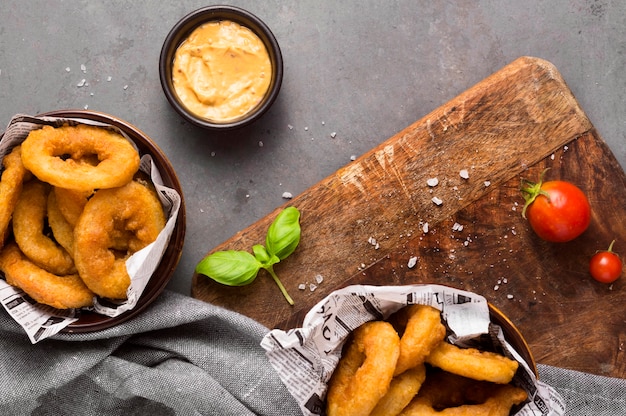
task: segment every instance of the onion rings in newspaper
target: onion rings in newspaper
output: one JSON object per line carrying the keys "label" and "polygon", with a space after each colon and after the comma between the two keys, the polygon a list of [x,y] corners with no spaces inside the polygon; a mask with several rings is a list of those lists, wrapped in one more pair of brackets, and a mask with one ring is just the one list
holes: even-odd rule
{"label": "onion rings in newspaper", "polygon": [[403,330],[400,341],[400,354],[394,375],[398,375],[411,368],[424,362],[425,359],[430,353],[444,338],[446,334],[446,328],[441,322],[441,314],[439,310],[431,306],[415,304],[417,305],[410,305],[402,309],[396,314],[398,318],[402,323]]}
{"label": "onion rings in newspaper", "polygon": [[52,274],[40,268],[25,257],[15,243],[9,243],[0,253],[0,268],[4,273],[8,284],[19,287],[37,302],[61,309],[86,307],[93,304],[93,293],[87,288],[78,274],[63,276]]}
{"label": "onion rings in newspaper", "polygon": [[21,146],[16,146],[11,152],[3,158],[3,162],[4,170],[0,179],[0,248],[2,248],[10,230],[9,225],[22,188],[23,181],[28,172],[24,167],[21,158]]}
{"label": "onion rings in newspaper", "polygon": [[76,272],[72,258],[67,251],[44,233],[45,222],[47,214],[47,196],[50,189],[48,185],[34,179],[24,184],[13,214],[13,232],[15,240],[21,251],[34,263],[52,274],[61,275],[71,274]]}
{"label": "onion rings in newspaper", "polygon": [[25,167],[41,180],[55,186],[85,191],[123,186],[131,180],[139,168],[140,160],[138,153],[131,143],[121,135],[105,129],[81,124],[76,126],[66,126],[55,128],[47,126],[31,131],[22,145],[22,159]]}
{"label": "onion rings in newspaper", "polygon": [[388,391],[399,353],[399,337],[390,323],[381,321],[371,321],[362,325],[353,332],[353,337],[332,376],[329,385],[327,396],[327,416],[369,415],[379,401]]}
{"label": "onion rings in newspaper", "polygon": [[74,260],[79,273],[85,283],[94,293],[105,298],[124,299],[130,282],[125,262],[129,256],[153,242],[165,225],[165,216],[160,202],[157,196],[152,190],[136,181],[132,181],[119,188],[98,190],[85,206],[74,231]]}
{"label": "onion rings in newspaper", "polygon": [[480,350],[473,348],[460,348],[454,345],[444,342],[442,342],[434,349],[426,359],[427,363],[452,373],[477,380],[481,380],[504,384],[508,383],[512,380],[519,365],[520,364],[516,361],[495,353]]}

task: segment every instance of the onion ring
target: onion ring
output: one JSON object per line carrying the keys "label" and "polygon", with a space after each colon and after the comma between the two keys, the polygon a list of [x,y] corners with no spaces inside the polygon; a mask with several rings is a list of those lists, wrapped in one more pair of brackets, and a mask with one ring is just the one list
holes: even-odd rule
{"label": "onion ring", "polygon": [[147,187],[134,180],[119,188],[98,190],[85,206],[74,231],[74,261],[81,277],[89,288],[98,295],[105,298],[120,299],[126,298],[126,292],[130,284],[130,280],[125,263],[126,259],[155,240],[165,224],[165,216],[157,195]]}
{"label": "onion ring", "polygon": [[369,416],[398,416],[402,411],[411,401],[416,395],[420,389],[426,378],[426,370],[425,365],[421,364],[403,372],[399,375],[394,377],[391,382],[389,389],[385,395],[381,398],[374,409]]}
{"label": "onion ring", "polygon": [[460,348],[446,342],[441,342],[426,358],[426,362],[451,373],[478,380],[482,380],[502,384],[508,383],[512,380],[519,365],[517,361],[508,358],[498,354],[471,348]]}
{"label": "onion ring", "polygon": [[15,240],[21,251],[34,263],[52,274],[61,275],[71,274],[76,272],[72,258],[67,251],[44,233],[44,229],[47,212],[47,198],[49,187],[40,181],[34,179],[24,184],[13,214],[13,232]]}
{"label": "onion ring", "polygon": [[488,382],[474,380],[441,371],[435,374],[429,373],[424,384],[418,394],[400,414],[402,416],[509,416],[512,406],[520,404],[528,398],[527,393],[521,388],[508,384],[496,384]]}
{"label": "onion ring", "polygon": [[56,186],[85,191],[123,186],[130,181],[139,167],[140,161],[138,153],[131,143],[119,134],[99,127],[84,125],[56,127],[47,126],[31,131],[22,145],[22,159],[25,167],[41,180]]}
{"label": "onion ring", "polygon": [[63,215],[58,206],[56,195],[56,193],[51,191],[48,195],[47,206],[47,212],[48,224],[57,243],[67,251],[69,255],[73,258],[74,248],[74,228],[66,219]]}
{"label": "onion ring", "polygon": [[3,246],[9,233],[9,225],[22,188],[24,178],[27,174],[27,170],[24,167],[21,158],[21,146],[16,146],[11,152],[4,157],[2,163],[4,167],[0,181],[0,249]]}
{"label": "onion ring", "polygon": [[407,323],[400,339],[400,354],[394,375],[398,375],[410,368],[423,363],[425,359],[436,346],[444,339],[446,332],[446,328],[441,322],[441,313],[439,309],[426,305],[416,305],[407,306],[399,311]]}
{"label": "onion ring", "polygon": [[53,188],[58,209],[70,225],[75,226],[87,202],[94,192],[93,190],[83,191],[79,191],[71,189],[56,187]]}
{"label": "onion ring", "polygon": [[331,378],[327,395],[327,416],[362,415],[369,415],[379,401],[388,391],[399,353],[399,338],[391,323],[380,321],[371,321],[360,326],[353,333],[353,338],[339,362]]}
{"label": "onion ring", "polygon": [[19,287],[37,302],[60,309],[77,308],[93,305],[93,294],[85,285],[77,274],[62,276],[52,274],[40,268],[25,257],[15,243],[9,243],[0,253],[0,268],[4,273],[8,284]]}

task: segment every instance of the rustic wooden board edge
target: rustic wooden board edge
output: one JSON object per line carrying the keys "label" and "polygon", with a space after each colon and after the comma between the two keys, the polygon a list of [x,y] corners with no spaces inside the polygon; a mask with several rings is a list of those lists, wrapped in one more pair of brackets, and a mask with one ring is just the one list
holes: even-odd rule
{"label": "rustic wooden board edge", "polygon": [[[506,153],[506,163],[494,167],[495,160],[489,160],[483,171],[470,173],[479,177],[489,171],[491,186],[497,186],[591,129],[591,124],[555,67],[549,61],[523,56],[406,128],[347,166],[312,187],[306,192],[280,207],[261,220],[236,234],[209,252],[227,249],[246,249],[262,241],[265,231],[277,213],[286,206],[296,206],[303,211],[303,236],[319,233],[317,237],[322,244],[330,242],[337,227],[324,228],[324,221],[329,212],[318,212],[318,207],[331,205],[354,211],[363,203],[375,205],[361,223],[371,226],[375,218],[387,218],[391,221],[407,221],[412,223],[407,233],[416,232],[420,223],[432,221],[433,225],[490,191],[479,181],[474,181],[471,187],[465,186],[462,195],[453,195],[451,189],[459,189],[458,171],[445,174],[449,177],[448,194],[457,197],[455,203],[444,203],[443,209],[437,209],[432,205],[410,206],[414,193],[406,191],[407,184],[403,182],[405,172],[398,172],[393,160],[401,151],[409,169],[417,169],[427,163],[414,157],[426,149],[433,154],[444,153],[449,140],[465,140],[465,146],[479,146],[472,141],[493,135],[507,136],[507,143],[523,141],[513,136],[520,130],[516,124],[516,110],[526,119],[518,120],[521,126],[525,120],[532,120],[532,133],[537,136],[528,139],[532,152],[524,152],[520,147],[507,152],[504,144],[498,151]],[[293,258],[280,267],[287,277],[284,282],[296,300],[296,308],[286,306],[270,279],[258,279],[252,286],[233,288],[223,287],[195,273],[192,283],[192,296],[245,314],[270,327],[272,322],[280,321],[301,309],[307,309],[314,303],[310,294],[297,292],[297,284],[313,276],[295,276],[303,269],[312,274],[316,269],[307,256],[320,248],[305,237]],[[319,300],[359,271],[359,265],[372,265],[385,256],[406,237],[392,236],[393,241],[386,248],[373,252],[366,242],[371,230],[351,224],[342,230],[342,241],[348,242],[326,263],[334,269],[330,279],[342,276],[338,284],[321,285],[313,296]],[[408,208],[402,215],[385,211],[387,203],[373,200],[372,194],[380,194],[379,184],[392,180],[397,191],[406,199]],[[472,117],[493,118],[492,131],[471,131]],[[494,99],[511,108],[510,117],[503,123],[490,105]],[[542,107],[560,105],[559,120],[547,119]],[[254,296],[267,298],[261,301],[265,307],[251,306],[252,310],[246,310],[247,301]],[[359,179],[365,175],[380,176],[379,183],[365,184]],[[529,104],[520,98],[529,88],[536,93]],[[453,156],[445,164],[457,170],[461,161]],[[258,310],[269,309],[273,311],[268,315],[257,315]],[[431,172],[420,172],[420,179],[425,180]],[[420,213],[420,209],[426,211],[437,210],[430,216]],[[353,258],[347,266],[344,259],[352,255]],[[554,134],[555,125],[559,130],[559,134]],[[503,95],[499,89],[506,88]]]}

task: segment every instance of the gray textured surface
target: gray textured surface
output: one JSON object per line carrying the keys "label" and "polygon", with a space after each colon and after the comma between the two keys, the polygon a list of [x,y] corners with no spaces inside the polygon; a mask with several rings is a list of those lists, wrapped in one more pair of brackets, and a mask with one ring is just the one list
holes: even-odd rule
{"label": "gray textured surface", "polygon": [[[348,1],[338,2],[232,1],[262,18],[272,29],[282,48],[285,66],[284,86],[274,107],[262,120],[246,129],[221,136],[187,125],[169,106],[161,90],[158,75],[158,61],[161,45],[171,27],[188,12],[210,3],[196,1],[158,2],[121,0],[101,2],[87,1],[28,1],[4,0],[0,31],[0,125],[4,126],[15,113],[33,114],[58,109],[87,107],[123,118],[148,134],[167,154],[179,174],[187,201],[188,229],[182,260],[168,288],[188,295],[193,268],[207,251],[284,203],[283,192],[299,194],[371,148],[523,54],[540,57],[556,65],[591,120],[619,160],[626,168],[626,75],[626,3],[617,0],[437,1]],[[87,85],[77,87],[83,78]]]}

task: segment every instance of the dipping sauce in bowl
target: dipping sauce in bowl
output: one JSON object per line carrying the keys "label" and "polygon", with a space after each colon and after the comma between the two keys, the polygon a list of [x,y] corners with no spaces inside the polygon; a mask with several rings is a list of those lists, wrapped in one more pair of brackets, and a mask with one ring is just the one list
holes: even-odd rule
{"label": "dipping sauce in bowl", "polygon": [[160,74],[162,87],[169,102],[182,117],[201,127],[216,130],[225,130],[250,124],[264,114],[277,97],[282,81],[283,64],[279,46],[269,28],[259,19],[247,11],[230,6],[210,6],[191,13],[179,21],[171,31],[164,44],[160,60]]}
{"label": "dipping sauce in bowl", "polygon": [[229,20],[206,23],[194,30],[191,34],[178,48],[175,54],[172,77],[176,93],[187,108],[202,117],[219,122],[229,121],[246,114],[259,103],[269,89],[272,67],[268,52],[260,38],[249,29]]}

